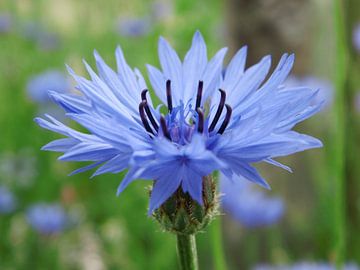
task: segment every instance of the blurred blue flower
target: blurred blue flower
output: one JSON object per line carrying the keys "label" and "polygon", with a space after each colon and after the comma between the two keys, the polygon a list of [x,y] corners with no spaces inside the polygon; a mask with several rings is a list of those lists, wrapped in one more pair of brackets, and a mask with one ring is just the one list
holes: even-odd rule
{"label": "blurred blue flower", "polygon": [[7,183],[10,185],[15,182],[17,186],[26,187],[30,186],[33,182],[37,174],[36,167],[36,158],[30,149],[20,149],[16,153],[10,152],[2,152],[0,155],[0,175],[2,175],[2,181]]}
{"label": "blurred blue flower", "polygon": [[56,34],[51,32],[45,31],[41,32],[40,32],[37,39],[37,43],[39,48],[44,51],[52,51],[58,49],[60,46],[60,37]]}
{"label": "blurred blue flower", "polygon": [[27,92],[30,99],[35,102],[42,104],[49,103],[51,100],[49,96],[49,91],[53,91],[59,93],[65,93],[69,91],[71,87],[70,81],[67,76],[63,73],[59,71],[55,70],[48,70],[44,72],[35,76],[31,77],[27,84]]}
{"label": "blurred blue flower", "polygon": [[169,20],[174,14],[173,7],[173,1],[169,0],[158,0],[153,2],[151,7],[152,9],[152,16],[153,20],[158,21],[160,22]]}
{"label": "blurred blue flower", "polygon": [[359,23],[354,27],[353,34],[353,44],[356,50],[360,53],[360,23]]}
{"label": "blurred blue flower", "polygon": [[360,112],[360,89],[355,96],[354,105],[355,105],[355,109],[359,114]]}
{"label": "blurred blue flower", "polygon": [[290,87],[288,88],[303,86],[309,87],[313,89],[318,90],[317,101],[315,98],[315,103],[319,102],[324,101],[324,107],[328,107],[332,104],[334,96],[334,88],[331,82],[327,80],[319,78],[312,76],[289,76],[289,77],[285,82],[286,87]]}
{"label": "blurred blue flower", "polygon": [[[282,265],[276,266],[260,265],[255,267],[254,270],[334,270],[338,269],[335,266],[328,263],[322,262],[318,263],[314,262],[299,262],[292,265]],[[350,264],[346,264],[343,268],[340,269],[345,270],[359,270],[358,266],[352,263],[348,263]]]}
{"label": "blurred blue flower", "polygon": [[42,149],[65,153],[58,159],[68,161],[89,161],[93,163],[72,173],[78,173],[100,166],[94,174],[117,173],[129,168],[128,172],[118,189],[119,194],[135,179],[155,180],[150,200],[149,214],[156,209],[180,187],[202,205],[202,177],[210,174],[215,170],[219,170],[229,178],[238,175],[267,188],[268,184],[251,164],[262,161],[285,169],[289,169],[272,158],[322,146],[318,139],[291,130],[296,124],[310,117],[321,109],[322,103],[316,103],[317,91],[304,87],[288,89],[282,86],[292,67],[295,55],[284,54],[271,76],[265,82],[271,67],[271,58],[267,55],[257,64],[247,69],[245,67],[247,48],[242,48],[231,61],[225,73],[225,78],[221,74],[226,48],[219,50],[213,58],[208,61],[206,45],[200,33],[196,31],[191,47],[182,63],[178,56],[165,39],[159,38],[159,57],[163,72],[148,64],[149,79],[157,95],[163,103],[167,105],[168,112],[165,116],[160,113],[160,107],[154,108],[144,79],[138,69],[132,70],[127,64],[120,48],[116,49],[117,72],[113,71],[95,51],[95,58],[99,75],[85,62],[91,80],[76,75],[69,67],[70,74],[74,77],[83,96],[78,96],[53,92],[52,97],[67,113],[66,115],[88,129],[90,134],[76,131],[47,114],[47,119],[35,118],[36,122],[42,127],[59,133],[67,137],[47,144]]}
{"label": "blurred blue flower", "polygon": [[10,14],[6,13],[0,13],[0,34],[2,34],[10,32],[12,27],[12,16]]}
{"label": "blurred blue flower", "polygon": [[22,34],[25,38],[35,42],[40,49],[46,51],[50,51],[58,49],[60,46],[60,37],[55,33],[49,31],[44,28],[44,26],[37,22],[29,21],[31,22],[27,22],[23,25]]}
{"label": "blurred blue flower", "polygon": [[220,190],[223,195],[221,198],[221,204],[225,212],[229,213],[232,217],[246,227],[253,228],[273,225],[280,220],[284,213],[285,206],[283,200],[279,197],[268,197],[263,191],[258,189],[254,184],[240,177],[233,177],[233,182],[224,176],[222,176],[220,182]]}
{"label": "blurred blue flower", "polygon": [[0,214],[6,214],[10,213],[14,211],[16,207],[16,200],[13,194],[4,186],[0,186]]}
{"label": "blurred blue flower", "polygon": [[151,28],[151,23],[149,19],[147,18],[126,17],[122,17],[117,21],[116,26],[116,30],[120,35],[128,37],[139,37],[144,36],[150,32]]}
{"label": "blurred blue flower", "polygon": [[50,204],[40,203],[42,204],[37,204],[30,207],[27,211],[26,215],[28,223],[33,227],[33,229],[40,233],[45,235],[49,235],[59,233],[65,230],[69,224],[69,220],[67,215],[64,209],[60,205],[56,204]]}
{"label": "blurred blue flower", "polygon": [[43,28],[41,26],[39,23],[32,21],[28,21],[21,25],[21,33],[24,38],[32,40],[36,40],[38,36],[39,30]]}

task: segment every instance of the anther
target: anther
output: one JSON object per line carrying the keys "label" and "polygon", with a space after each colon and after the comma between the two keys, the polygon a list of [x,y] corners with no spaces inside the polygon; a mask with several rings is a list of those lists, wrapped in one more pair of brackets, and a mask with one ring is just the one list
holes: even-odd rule
{"label": "anther", "polygon": [[167,139],[171,140],[170,134],[167,128],[166,121],[164,116],[161,116],[160,119],[160,124],[164,135]]}
{"label": "anther", "polygon": [[154,135],[154,133],[149,124],[146,117],[144,109],[146,106],[147,102],[148,101],[144,100],[139,104],[139,111],[140,117],[144,126],[146,130],[147,131]]}
{"label": "anther", "polygon": [[197,110],[196,110],[198,114],[198,131],[199,133],[203,133],[204,127],[204,115],[201,109],[202,108],[197,108]]}
{"label": "anther", "polygon": [[166,82],[166,91],[167,99],[168,109],[171,114],[172,108],[173,110],[172,103],[171,88],[171,82],[172,81],[168,80]]}
{"label": "anther", "polygon": [[198,108],[201,106],[201,101],[203,89],[203,81],[199,81],[197,93],[196,104],[195,108],[197,109]]}
{"label": "anther", "polygon": [[217,109],[215,116],[209,128],[209,132],[212,132],[214,129],[216,125],[219,120],[222,113],[223,109],[225,105],[226,93],[224,90],[220,89],[219,89],[221,96],[218,108]]}
{"label": "anther", "polygon": [[158,132],[159,127],[156,121],[151,112],[149,105],[148,106],[146,95],[148,91],[149,90],[145,89],[141,92],[141,95],[142,101],[146,101],[144,108],[147,115],[152,125],[157,132]]}
{"label": "anther", "polygon": [[229,124],[232,113],[232,109],[230,105],[226,104],[225,106],[227,110],[225,118],[219,130],[218,131],[219,134],[223,134],[223,133],[228,125]]}
{"label": "anther", "polygon": [[148,89],[144,89],[143,91],[142,89],[141,96],[141,100],[144,101],[142,100],[147,100],[146,95],[148,91]]}

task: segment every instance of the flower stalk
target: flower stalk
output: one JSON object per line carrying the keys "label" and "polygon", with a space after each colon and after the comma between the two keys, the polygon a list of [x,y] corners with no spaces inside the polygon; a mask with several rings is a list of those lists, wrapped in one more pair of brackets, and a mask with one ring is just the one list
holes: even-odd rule
{"label": "flower stalk", "polygon": [[177,248],[180,267],[181,270],[198,270],[198,262],[196,244],[196,239],[194,234],[189,235],[181,234],[177,234]]}
{"label": "flower stalk", "polygon": [[346,40],[345,21],[344,14],[345,10],[343,1],[335,0],[334,4],[336,48],[336,81],[336,95],[334,107],[334,132],[333,136],[334,140],[333,153],[333,170],[335,191],[334,202],[334,241],[335,261],[337,269],[341,269],[344,262],[346,243],[345,244],[346,235],[345,212],[346,212],[345,201],[345,155],[345,132],[346,128],[345,113],[345,97],[348,61],[348,56]]}
{"label": "flower stalk", "polygon": [[[226,264],[223,245],[221,219],[219,218],[214,220],[210,228],[211,237],[212,245],[212,252],[214,263],[215,269],[221,270],[225,270],[227,269]],[[219,173],[220,172],[216,171],[213,174],[213,178],[219,185]]]}
{"label": "flower stalk", "polygon": [[211,234],[212,248],[213,257],[215,269],[220,270],[225,270],[227,269],[226,264],[224,253],[221,226],[221,220],[222,219],[218,218],[212,222],[210,230]]}

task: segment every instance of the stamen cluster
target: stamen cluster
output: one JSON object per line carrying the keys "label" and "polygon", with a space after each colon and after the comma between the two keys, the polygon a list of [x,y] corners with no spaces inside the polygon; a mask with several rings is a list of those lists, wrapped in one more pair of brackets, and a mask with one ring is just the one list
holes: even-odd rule
{"label": "stamen cluster", "polygon": [[[144,89],[141,93],[141,98],[142,100],[139,105],[139,113],[141,121],[146,131],[155,136],[159,134],[159,122],[163,136],[172,141],[171,133],[168,127],[171,122],[173,110],[172,96],[171,92],[171,80],[166,80],[166,91],[168,114],[167,116],[161,115],[158,121],[154,117],[148,104],[146,96],[148,89]],[[209,122],[207,118],[205,122],[204,110],[202,106],[203,81],[199,81],[197,90],[195,110],[193,112],[194,114],[192,118],[193,122],[192,127],[196,124],[196,128],[197,132],[201,134],[206,130],[208,134],[212,133],[218,123],[223,111],[224,107],[226,108],[226,113],[223,121],[220,127],[217,132],[219,134],[223,134],[230,121],[232,110],[231,106],[225,103],[226,99],[226,93],[223,89],[219,89],[221,96],[215,115],[209,127],[208,126],[204,127],[205,123]],[[186,119],[183,117],[184,121]]]}

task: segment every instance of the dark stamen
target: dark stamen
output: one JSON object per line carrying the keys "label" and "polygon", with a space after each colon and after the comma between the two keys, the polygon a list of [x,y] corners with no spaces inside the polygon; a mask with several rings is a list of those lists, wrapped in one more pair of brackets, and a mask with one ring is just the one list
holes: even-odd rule
{"label": "dark stamen", "polygon": [[148,89],[144,89],[143,91],[142,89],[141,96],[142,101],[145,100],[147,100],[146,95],[148,91]]}
{"label": "dark stamen", "polygon": [[204,125],[204,115],[201,109],[200,108],[196,108],[198,109],[196,110],[198,114],[198,131],[199,133],[203,133]]}
{"label": "dark stamen", "polygon": [[167,128],[166,121],[164,116],[161,116],[160,119],[160,124],[164,135],[167,139],[171,140],[170,134]]}
{"label": "dark stamen", "polygon": [[149,105],[147,103],[146,95],[148,91],[149,90],[145,89],[141,92],[141,95],[142,101],[146,101],[146,103],[144,107],[146,113],[149,118],[150,121],[156,131],[158,132],[159,127],[156,121],[151,112]]}
{"label": "dark stamen", "polygon": [[203,89],[203,81],[199,81],[197,93],[196,104],[195,109],[199,108],[201,105],[201,101]]}
{"label": "dark stamen", "polygon": [[209,128],[209,132],[212,132],[214,129],[222,113],[223,109],[225,105],[226,94],[224,90],[220,89],[219,89],[221,96],[220,100],[219,105],[214,118]]}
{"label": "dark stamen", "polygon": [[230,105],[226,104],[225,106],[227,110],[225,118],[219,130],[218,131],[219,134],[223,134],[223,133],[225,130],[230,121],[230,120],[232,113],[232,107],[231,109]]}
{"label": "dark stamen", "polygon": [[140,117],[144,126],[146,130],[147,131],[153,134],[154,136],[154,133],[149,124],[146,117],[144,109],[147,103],[146,99],[145,101],[144,99],[139,105],[139,111]]}
{"label": "dark stamen", "polygon": [[171,114],[172,108],[173,110],[172,103],[171,88],[171,82],[172,81],[168,80],[166,82],[166,91],[167,99],[168,109]]}

